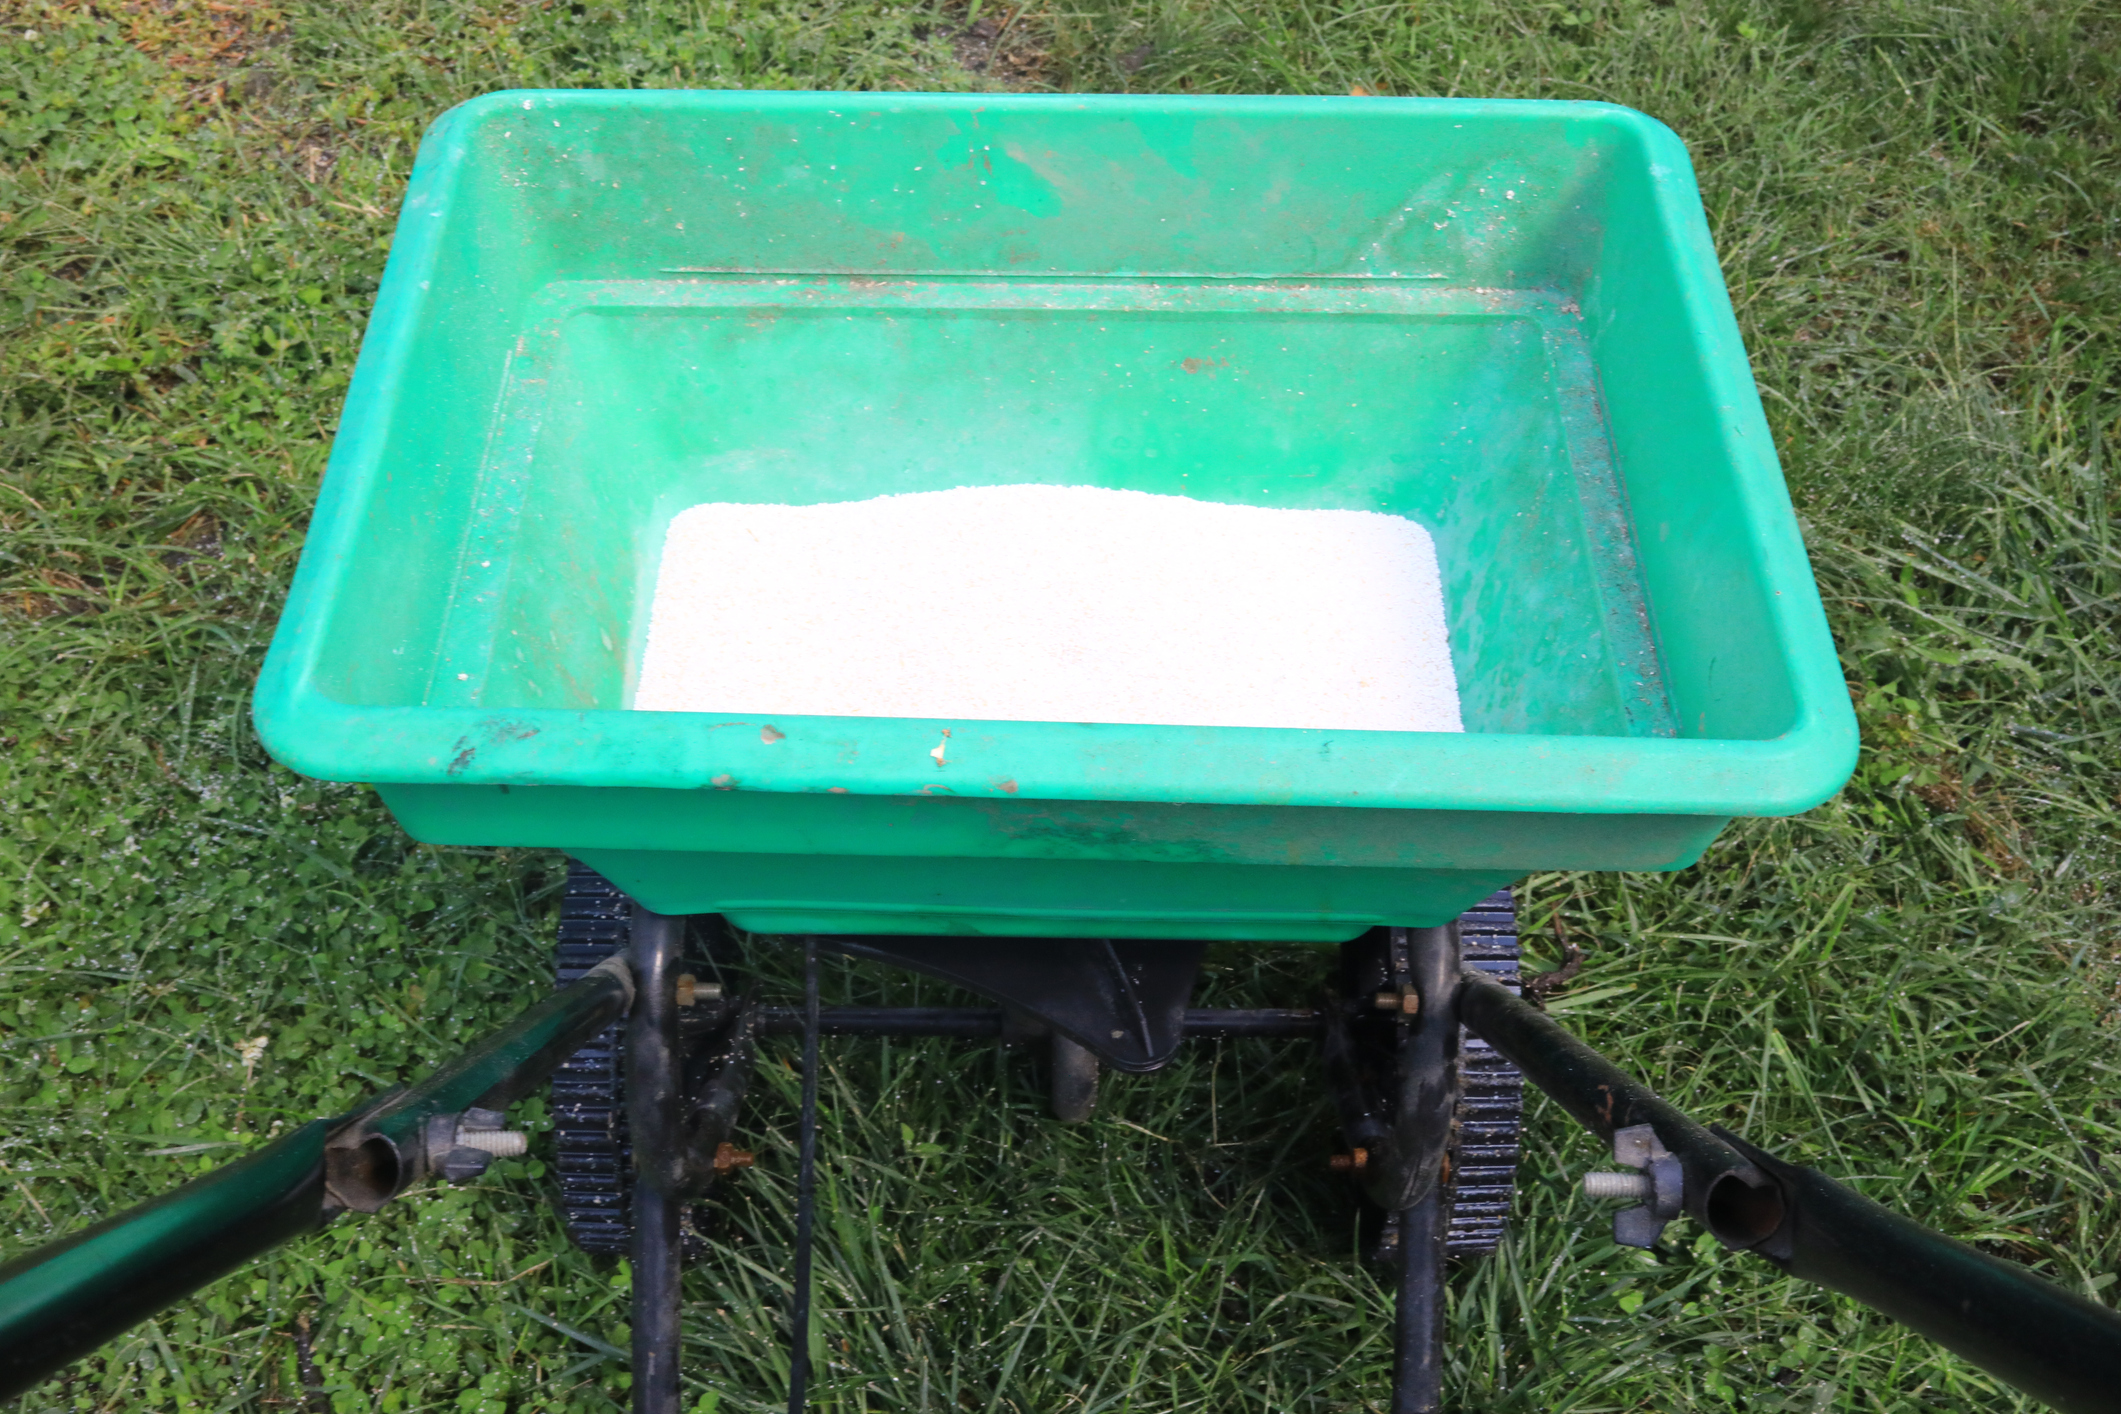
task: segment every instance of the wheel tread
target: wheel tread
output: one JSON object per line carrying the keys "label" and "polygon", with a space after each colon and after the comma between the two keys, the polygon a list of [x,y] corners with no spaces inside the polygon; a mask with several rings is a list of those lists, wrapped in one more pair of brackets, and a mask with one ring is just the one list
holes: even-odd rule
{"label": "wheel tread", "polygon": [[[586,1252],[621,1255],[627,1249],[630,1191],[627,1138],[621,1086],[621,1028],[616,1024],[601,1032],[556,1071],[551,1084],[558,1204],[570,1238]],[[563,899],[555,953],[556,986],[564,987],[629,944],[632,903],[621,891],[586,866],[571,862]]]}
{"label": "wheel tread", "polygon": [[[1456,1117],[1446,1247],[1452,1256],[1473,1257],[1493,1252],[1500,1243],[1514,1197],[1517,1164],[1521,1153],[1523,1079],[1517,1068],[1484,1041],[1460,1029],[1461,1096]],[[1485,973],[1514,994],[1521,989],[1520,955],[1514,898],[1507,888],[1487,897],[1460,917],[1460,958],[1465,967]]]}

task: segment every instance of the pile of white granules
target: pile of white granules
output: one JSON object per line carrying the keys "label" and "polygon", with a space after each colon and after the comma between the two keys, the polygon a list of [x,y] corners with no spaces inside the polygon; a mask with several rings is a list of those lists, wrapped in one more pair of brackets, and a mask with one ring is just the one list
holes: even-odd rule
{"label": "pile of white granules", "polygon": [[663,551],[634,709],[772,715],[892,716],[948,721],[984,719],[1414,731],[1463,731],[1434,547],[1425,528],[1405,518],[1363,511],[1275,509],[1083,486],[1011,485],[898,495],[827,505],[701,504],[672,520]]}

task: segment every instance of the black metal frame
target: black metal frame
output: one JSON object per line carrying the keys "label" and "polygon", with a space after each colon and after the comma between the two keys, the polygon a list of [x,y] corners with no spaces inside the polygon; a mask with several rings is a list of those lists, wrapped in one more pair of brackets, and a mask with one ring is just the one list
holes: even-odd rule
{"label": "black metal frame", "polygon": [[[794,1007],[719,997],[680,1024],[676,993],[682,921],[637,912],[631,955],[646,998],[628,1027],[627,1055],[648,1093],[630,1094],[626,1110],[634,1148],[635,1214],[629,1250],[635,1283],[635,1414],[674,1414],[679,1407],[675,1373],[675,1292],[684,1254],[675,1201],[705,1187],[701,1145],[684,1142],[686,1105],[665,1094],[685,1032],[743,1037],[691,1074],[730,1093],[727,1076],[748,1064],[752,1036],[800,1036],[803,1042],[794,1277],[790,1314],[790,1414],[801,1414],[806,1395],[819,1040],[824,1036],[1046,1039],[1055,1048],[1055,1115],[1076,1120],[1087,1115],[1099,1062],[1138,1074],[1166,1065],[1187,1037],[1321,1039],[1351,1145],[1373,1147],[1379,1159],[1359,1174],[1370,1200],[1388,1213],[1393,1241],[1379,1249],[1397,1270],[1392,1414],[1433,1414],[1442,1408],[1443,1289],[1450,1211],[1446,1169],[1459,1097],[1458,928],[1380,929],[1345,947],[1341,993],[1312,1008],[1215,1009],[1186,1007],[1204,944],[1043,938],[1035,946],[1000,948],[981,938],[804,937],[804,1006]],[[996,1007],[822,1007],[818,998],[818,958],[822,950],[909,967],[1001,1001]],[[1417,1000],[1387,1014],[1372,1000],[1383,990]]]}
{"label": "black metal frame", "polygon": [[[2121,1316],[2026,1271],[1922,1228],[1812,1170],[1785,1164],[1733,1135],[1698,1124],[1570,1034],[1479,964],[1463,969],[1458,927],[1377,930],[1344,947],[1342,995],[1314,1008],[1223,1010],[1186,1008],[1176,973],[1189,977],[1198,953],[1163,952],[1153,1022],[1135,960],[1121,944],[1083,944],[1064,951],[1046,988],[1021,950],[987,949],[1010,960],[1000,973],[978,970],[973,947],[806,938],[804,1008],[722,1003],[748,1017],[756,1034],[803,1036],[803,1092],[790,1414],[800,1414],[805,1398],[818,1044],[820,1036],[945,1036],[979,1040],[1036,1034],[1041,1024],[1069,1046],[1095,1039],[1098,1059],[1170,1057],[1183,1037],[1318,1037],[1347,1137],[1372,1158],[1355,1166],[1368,1197],[1390,1211],[1396,1269],[1392,1414],[1441,1412],[1448,1217],[1445,1163],[1460,1095],[1462,1022],[1472,1047],[1509,1061],[1591,1131],[1657,1172],[1653,1199],[1615,1219],[1619,1238],[1650,1246],[1667,1220],[1686,1212],[1731,1249],[1755,1251],[1786,1271],[1863,1300],[2069,1414],[2121,1414]],[[819,947],[909,964],[975,989],[1001,975],[1005,1006],[949,1008],[820,1007],[816,994]],[[634,1387],[635,1414],[676,1414],[676,1388],[642,1380],[639,1352]],[[674,1272],[680,1246],[674,1233],[661,1238],[667,1268],[638,1248],[634,1272]],[[637,1007],[635,1027],[654,1029],[658,1011]],[[1072,1006],[1065,1030],[1041,1011]],[[637,1145],[651,1120],[633,1109]],[[1103,972],[1086,1003],[1081,978]]]}
{"label": "black metal frame", "polygon": [[[1685,1211],[1727,1245],[1873,1306],[2067,1414],[2121,1414],[2121,1315],[2012,1264],[1930,1231],[1809,1168],[1786,1163],[1731,1133],[1695,1123],[1476,966],[1461,973],[1455,928],[1374,932],[1346,953],[1350,981],[1388,984],[1311,1010],[1189,1011],[1165,989],[1160,1022],[1104,1027],[1103,1040],[1152,1049],[1161,1035],[1321,1035],[1336,1056],[1343,1111],[1384,1156],[1368,1179],[1372,1194],[1398,1207],[1394,1414],[1430,1414],[1441,1407],[1445,1157],[1461,1068],[1460,1022],[1645,1174],[1601,1185],[1649,1200],[1616,1216],[1616,1237],[1649,1246],[1665,1222]],[[626,1012],[633,1164],[633,1398],[642,1414],[677,1410],[683,1202],[721,1173],[756,1034],[788,1030],[788,1012],[721,1000],[702,1009],[679,971],[685,920],[636,913],[626,956],[609,956],[421,1083],[382,1094],[342,1120],[309,1123],[267,1148],[130,1211],[0,1265],[0,1399],[19,1392],[248,1258],[346,1211],[371,1212],[428,1174],[463,1182],[521,1136],[500,1133],[501,1113]],[[1004,1035],[1011,1009],[823,1009],[818,1002],[818,939],[805,940],[803,1091],[790,1411],[805,1403],[819,1040],[825,1034]],[[1141,977],[1114,946],[1118,979],[1105,994],[1147,1019]]]}
{"label": "black metal frame", "polygon": [[626,1109],[632,1147],[634,1178],[631,1211],[631,1342],[633,1399],[636,1409],[677,1410],[679,1394],[681,1256],[680,1193],[686,1181],[677,983],[683,944],[684,921],[638,910],[633,919],[629,952],[637,989],[626,1037]]}
{"label": "black metal frame", "polygon": [[[864,1037],[931,1037],[976,1040],[1002,1039],[1008,1033],[1009,1013],[1001,1008],[955,1007],[845,1007],[821,1007],[818,1032],[823,1036]],[[1179,1027],[1185,1040],[1248,1037],[1303,1039],[1317,1036],[1325,1022],[1322,1008],[1202,1009],[1184,1009]],[[757,1009],[759,1033],[766,1035],[802,1035],[805,1027],[803,1008],[763,1005]]]}
{"label": "black metal frame", "polygon": [[1020,938],[998,948],[993,939],[969,936],[837,936],[815,938],[814,944],[851,956],[881,961],[937,977],[1001,1003],[1006,1010],[1034,1018],[1041,1028],[1063,1037],[1119,1071],[1152,1073],[1172,1060],[1184,1036],[1184,1017],[1205,945],[1201,942],[1072,938]]}

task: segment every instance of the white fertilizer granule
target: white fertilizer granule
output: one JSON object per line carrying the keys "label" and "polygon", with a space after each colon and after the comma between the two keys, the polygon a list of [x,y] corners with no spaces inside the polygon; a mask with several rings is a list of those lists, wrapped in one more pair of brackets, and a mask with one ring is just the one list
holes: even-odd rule
{"label": "white fertilizer granule", "polygon": [[667,532],[634,708],[643,710],[1423,731],[1463,731],[1434,548],[1426,529],[1405,518],[1363,511],[1270,509],[1083,486],[1011,485],[898,495],[818,506],[706,503],[679,513]]}

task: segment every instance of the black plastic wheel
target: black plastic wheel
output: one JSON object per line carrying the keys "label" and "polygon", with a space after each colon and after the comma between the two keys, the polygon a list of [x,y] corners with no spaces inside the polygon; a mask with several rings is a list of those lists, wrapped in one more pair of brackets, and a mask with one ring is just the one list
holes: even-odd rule
{"label": "black plastic wheel", "polygon": [[[621,1077],[622,1027],[616,1024],[601,1033],[558,1069],[551,1084],[559,1207],[571,1239],[588,1253],[624,1254],[629,1230],[630,1172]],[[591,869],[571,861],[563,902],[555,957],[557,985],[563,987],[606,958],[629,946],[632,901]]]}
{"label": "black plastic wheel", "polygon": [[[1450,1213],[1446,1244],[1451,1255],[1469,1257],[1489,1254],[1499,1245],[1512,1204],[1522,1136],[1523,1080],[1519,1070],[1485,1042],[1461,1029],[1460,1047],[1462,1090],[1450,1163]],[[1486,973],[1515,994],[1520,986],[1520,951],[1514,902],[1510,891],[1502,889],[1460,917],[1460,954],[1463,965]]]}

